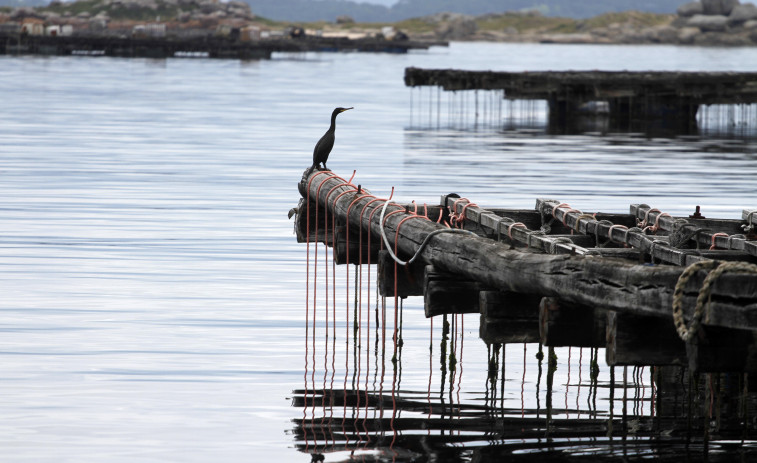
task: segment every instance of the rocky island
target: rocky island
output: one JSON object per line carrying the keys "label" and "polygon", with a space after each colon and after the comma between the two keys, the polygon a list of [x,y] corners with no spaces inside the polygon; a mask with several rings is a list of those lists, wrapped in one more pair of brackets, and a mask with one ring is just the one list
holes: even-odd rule
{"label": "rocky island", "polygon": [[605,14],[586,19],[577,19],[545,16],[536,11],[509,12],[474,16],[452,13],[443,13],[391,23],[358,23],[343,15],[332,22],[304,23],[278,22],[256,16],[247,3],[235,0],[224,2],[216,0],[80,0],[72,3],[55,0],[47,6],[35,8],[0,8],[0,34],[7,36],[18,34],[41,35],[100,35],[126,37],[137,35],[187,37],[222,36],[237,40],[256,40],[311,37],[384,40],[435,43],[441,41],[504,41],[511,42],[625,44],[667,44],[709,46],[757,46],[757,6],[737,0],[701,0],[682,4],[675,14],[658,14],[633,11]]}

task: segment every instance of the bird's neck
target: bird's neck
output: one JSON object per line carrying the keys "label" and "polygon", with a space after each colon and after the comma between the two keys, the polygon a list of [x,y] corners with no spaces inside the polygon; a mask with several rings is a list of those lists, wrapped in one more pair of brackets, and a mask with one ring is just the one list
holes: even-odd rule
{"label": "bird's neck", "polygon": [[329,130],[333,131],[334,129],[335,131],[335,123],[338,113],[334,113],[331,118],[331,122]]}

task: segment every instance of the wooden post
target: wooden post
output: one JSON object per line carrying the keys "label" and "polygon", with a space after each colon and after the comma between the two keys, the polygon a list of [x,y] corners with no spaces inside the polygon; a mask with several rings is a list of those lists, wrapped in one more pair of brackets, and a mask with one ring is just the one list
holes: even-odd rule
{"label": "wooden post", "polygon": [[700,326],[698,335],[693,337],[686,345],[689,369],[693,372],[719,372],[740,371],[752,373],[757,372],[757,343],[755,337],[757,331],[732,329],[708,326]]}
{"label": "wooden post", "polygon": [[546,297],[541,300],[539,307],[539,330],[541,343],[546,346],[555,347],[565,346],[584,347],[605,347],[606,317],[603,310],[579,305],[555,298]]}
{"label": "wooden post", "polygon": [[487,288],[482,284],[474,280],[462,278],[457,275],[442,271],[432,266],[426,266],[424,286],[424,308],[426,317],[429,318],[438,315],[446,314],[479,313],[479,293]]}
{"label": "wooden post", "polygon": [[[403,298],[410,296],[422,296],[425,273],[425,265],[420,263],[407,266],[397,266],[397,293],[398,297]],[[394,297],[395,273],[395,262],[386,250],[380,250],[377,256],[377,280],[379,293],[381,296]]]}
{"label": "wooden post", "polygon": [[[295,231],[298,243],[304,243],[308,241],[311,243],[318,242],[331,244],[331,224],[329,224],[329,237],[325,233],[325,216],[323,207],[320,208],[317,223],[316,220],[316,203],[311,200],[309,207],[306,199],[301,198],[298,204],[295,222]],[[308,225],[310,230],[310,236],[307,235]],[[318,234],[315,233],[316,227],[318,230]],[[308,221],[308,214],[309,216],[309,224]]]}
{"label": "wooden post", "polygon": [[[370,258],[371,264],[377,264],[380,247],[378,240],[372,240],[370,250],[368,247],[367,233],[363,233],[362,244],[360,234],[350,232],[348,241],[347,238],[346,227],[341,226],[337,226],[336,235],[335,258],[337,264],[340,265],[348,263],[351,264],[359,264],[357,263],[367,264]],[[349,262],[347,262],[347,244],[349,240]]]}
{"label": "wooden post", "polygon": [[618,365],[643,366],[652,365],[679,365],[683,366],[687,365],[685,343],[680,339],[671,320],[663,317],[643,317],[625,314],[619,314],[610,310],[607,314],[607,332],[606,361],[609,366]]}
{"label": "wooden post", "polygon": [[539,342],[538,311],[540,296],[498,291],[480,291],[479,296],[479,309],[481,314],[479,329],[479,334],[482,340],[489,344],[530,343]]}

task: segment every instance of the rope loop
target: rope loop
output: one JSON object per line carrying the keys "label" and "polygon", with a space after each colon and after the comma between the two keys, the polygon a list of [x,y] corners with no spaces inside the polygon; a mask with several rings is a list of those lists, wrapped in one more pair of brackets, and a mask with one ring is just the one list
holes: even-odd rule
{"label": "rope loop", "polygon": [[596,221],[596,217],[594,216],[595,215],[582,213],[576,218],[576,222],[573,228],[577,231],[581,232],[580,231],[579,227],[581,220],[587,219],[585,220],[591,220]]}
{"label": "rope loop", "polygon": [[553,239],[549,240],[549,253],[551,254],[555,254],[556,252],[556,248],[558,244],[573,244],[572,240],[566,237],[560,237]]}
{"label": "rope loop", "polygon": [[637,225],[642,229],[646,228],[649,222],[648,223],[649,214],[652,212],[660,212],[660,210],[656,208],[651,208],[646,211],[643,221],[642,221]]}
{"label": "rope loop", "polygon": [[[757,275],[757,265],[744,262],[722,262],[711,260],[703,260],[688,266],[680,276],[676,284],[673,297],[673,320],[680,338],[685,341],[691,340],[697,333],[706,310],[705,322],[709,322],[709,308],[711,300],[711,287],[723,273],[745,273]],[[686,285],[698,270],[710,270],[705,278],[699,291],[693,316],[688,326],[684,321],[682,309],[683,301],[683,292]]]}
{"label": "rope loop", "polygon": [[520,222],[512,222],[508,227],[508,238],[513,241],[512,234],[512,228],[515,227],[527,229],[526,225]]}
{"label": "rope loop", "polygon": [[626,241],[621,242],[614,239],[613,240],[612,233],[615,228],[623,229],[626,232],[624,236],[627,238],[628,229],[629,228],[625,226],[620,224],[613,224],[610,228],[608,232],[608,236],[609,240],[615,243],[620,244],[626,245]]}
{"label": "rope loop", "polygon": [[[609,240],[602,244],[600,244],[599,239],[600,239],[599,232],[599,228],[597,225],[596,229],[595,234],[595,247],[599,248],[600,247],[605,247]],[[614,225],[611,221],[607,220],[599,220],[598,225],[604,225],[610,227]]]}
{"label": "rope loop", "polygon": [[[711,245],[709,249],[710,250],[714,250],[717,248],[716,243],[716,238],[719,236],[726,237],[730,236],[726,233],[722,232],[717,232],[719,233],[714,233],[711,238]],[[729,242],[729,250],[730,248],[730,240]]]}
{"label": "rope loop", "polygon": [[654,225],[650,228],[652,232],[656,234],[656,232],[660,229],[659,220],[660,218],[664,216],[671,217],[668,213],[661,213],[656,217]]}
{"label": "rope loop", "polygon": [[656,246],[660,244],[666,245],[670,244],[666,242],[661,240],[653,240],[651,244],[650,245],[649,251],[650,257],[650,261],[653,265],[654,263],[654,258],[655,260],[654,251]]}

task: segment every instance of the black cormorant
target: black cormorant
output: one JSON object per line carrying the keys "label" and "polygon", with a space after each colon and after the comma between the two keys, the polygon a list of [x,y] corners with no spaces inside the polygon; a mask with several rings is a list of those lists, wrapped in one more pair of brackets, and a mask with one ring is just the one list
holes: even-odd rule
{"label": "black cormorant", "polygon": [[323,164],[323,168],[327,170],[326,162],[334,144],[335,138],[335,122],[337,115],[352,108],[344,108],[338,107],[333,110],[331,117],[331,123],[329,128],[325,134],[320,139],[315,146],[313,154],[313,165],[310,170],[311,172],[321,164]]}

